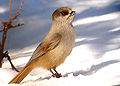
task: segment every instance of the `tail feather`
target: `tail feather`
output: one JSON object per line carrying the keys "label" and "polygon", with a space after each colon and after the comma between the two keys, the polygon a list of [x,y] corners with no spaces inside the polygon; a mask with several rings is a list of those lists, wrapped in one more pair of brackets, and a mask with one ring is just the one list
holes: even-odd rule
{"label": "tail feather", "polygon": [[32,70],[33,69],[29,66],[27,66],[17,74],[8,84],[15,83],[20,83]]}

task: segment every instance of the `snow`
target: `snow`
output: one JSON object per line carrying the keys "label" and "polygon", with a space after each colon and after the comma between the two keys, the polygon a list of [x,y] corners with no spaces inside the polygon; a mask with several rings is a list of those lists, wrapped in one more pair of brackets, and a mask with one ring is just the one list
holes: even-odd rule
{"label": "snow", "polygon": [[116,13],[112,13],[100,16],[90,17],[82,19],[78,19],[80,20],[74,22],[73,25],[77,26],[76,25],[86,24],[98,22],[111,20],[116,19],[119,17],[120,12]]}
{"label": "snow", "polygon": [[0,14],[4,13],[8,10],[5,8],[0,7]]}
{"label": "snow", "polygon": [[[83,86],[110,86],[114,84],[115,84],[120,81],[120,71],[118,68],[120,65],[120,57],[119,59],[120,53],[120,49],[113,50],[108,52],[104,54],[101,58],[95,59],[94,54],[95,53],[91,53],[93,52],[89,50],[88,45],[83,45],[74,48],[72,53],[71,54],[66,60],[64,64],[61,65],[56,69],[64,76],[58,79],[58,78],[49,77],[51,76],[50,71],[44,70],[44,72],[40,69],[36,69],[31,72],[21,83],[22,84],[17,84],[17,86],[40,86],[38,85],[47,86],[74,86],[72,85],[78,86],[82,85]],[[7,83],[18,73],[10,69],[5,67],[0,69],[0,76],[2,76],[0,79],[1,86],[7,86]],[[18,58],[21,59],[22,59],[22,61],[29,58],[22,58]],[[12,61],[17,63],[19,63],[16,61]],[[21,64],[26,62],[20,62]],[[41,71],[40,72],[36,72],[39,70]],[[14,83],[13,85],[10,86],[14,86]],[[38,74],[35,74],[36,73]]]}
{"label": "snow", "polygon": [[[25,2],[24,11],[25,9],[23,17],[24,16],[25,16],[23,19],[21,18],[22,21],[27,22],[23,30],[25,30],[22,32],[21,30],[14,32],[14,35],[16,35],[16,38],[11,35],[11,36],[15,41],[13,42],[9,41],[10,45],[14,47],[15,48],[14,49],[10,47],[9,52],[10,50],[10,56],[12,57],[12,61],[19,70],[23,68],[30,58],[33,52],[39,43],[39,42],[34,40],[42,39],[40,37],[46,34],[49,27],[50,29],[50,21],[51,21],[48,16],[50,16],[50,12],[45,12],[40,8],[42,5],[45,10],[49,10],[51,7],[51,13],[57,8],[63,6],[67,6],[72,8],[77,11],[74,22],[73,21],[74,28],[75,26],[77,36],[75,46],[72,52],[67,58],[64,63],[57,67],[57,71],[61,73],[63,77],[59,78],[55,78],[51,77],[51,73],[47,70],[41,68],[37,68],[32,71],[20,84],[8,84],[8,83],[17,73],[16,71],[12,70],[10,65],[8,61],[5,60],[4,65],[3,63],[3,68],[0,68],[0,86],[111,86],[120,83],[120,45],[120,14],[119,7],[120,9],[120,4],[119,0],[73,0],[66,0],[52,1],[48,3],[47,0],[45,1],[41,1],[41,3],[38,2],[40,1],[35,2],[32,0],[27,1],[27,0]],[[42,35],[37,35],[38,33],[39,26],[45,29],[40,29]],[[35,11],[33,10],[32,12],[27,10],[29,6],[32,10],[33,4],[34,6]],[[3,5],[0,7],[3,9],[8,8]],[[25,43],[27,43],[22,46],[21,42]],[[32,42],[28,41],[32,39],[34,39]],[[27,12],[30,16],[26,16]],[[33,34],[33,38],[29,35]],[[1,9],[2,14],[5,14],[4,13]],[[36,11],[39,9],[40,13]],[[25,36],[24,39],[21,35]],[[31,37],[27,38],[27,35]],[[13,46],[13,44],[17,45]],[[46,18],[44,16],[45,14]],[[44,20],[42,19],[45,18]]]}

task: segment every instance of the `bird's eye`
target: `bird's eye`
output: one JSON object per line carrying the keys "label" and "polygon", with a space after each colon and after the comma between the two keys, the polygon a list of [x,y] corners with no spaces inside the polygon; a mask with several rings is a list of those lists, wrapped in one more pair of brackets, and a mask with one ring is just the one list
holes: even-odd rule
{"label": "bird's eye", "polygon": [[60,13],[64,16],[69,14],[68,11],[63,11]]}

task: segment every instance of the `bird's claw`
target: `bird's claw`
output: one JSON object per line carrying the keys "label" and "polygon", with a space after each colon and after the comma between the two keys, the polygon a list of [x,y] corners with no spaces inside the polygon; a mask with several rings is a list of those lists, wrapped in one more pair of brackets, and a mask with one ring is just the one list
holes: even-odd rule
{"label": "bird's claw", "polygon": [[57,73],[56,73],[51,76],[58,78],[62,77],[62,75]]}

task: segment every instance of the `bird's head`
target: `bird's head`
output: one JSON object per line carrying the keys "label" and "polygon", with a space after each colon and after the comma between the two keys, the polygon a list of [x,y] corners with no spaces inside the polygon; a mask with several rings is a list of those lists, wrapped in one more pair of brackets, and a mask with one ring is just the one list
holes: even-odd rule
{"label": "bird's head", "polygon": [[58,22],[63,23],[71,23],[74,17],[75,13],[76,12],[71,10],[73,9],[66,7],[61,7],[63,8],[58,8],[57,11],[56,9],[52,15],[52,21],[56,22],[60,23]]}

